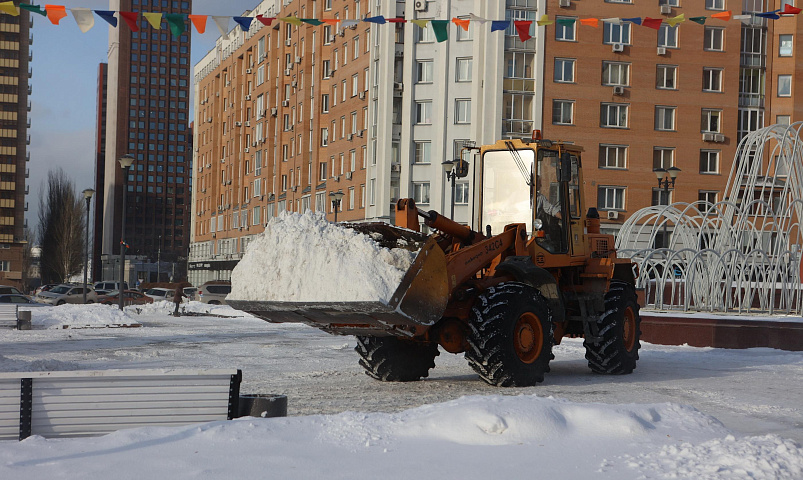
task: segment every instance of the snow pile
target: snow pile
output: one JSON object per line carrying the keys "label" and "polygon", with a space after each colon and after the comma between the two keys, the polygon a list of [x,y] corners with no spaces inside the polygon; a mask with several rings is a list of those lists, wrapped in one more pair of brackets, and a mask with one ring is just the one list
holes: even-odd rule
{"label": "snow pile", "polygon": [[328,222],[322,213],[308,212],[304,214],[286,213],[272,220],[261,235],[249,245],[247,251],[232,273],[232,290],[227,299],[262,301],[315,302],[350,301],[389,301],[415,257],[415,253],[400,248],[390,249],[382,248],[367,236],[350,229]]}
{"label": "snow pile", "polygon": [[[246,317],[253,318],[250,314],[237,310],[227,305],[216,305],[195,301],[183,302],[178,310],[182,313],[199,314],[207,314],[212,316],[231,317]],[[175,309],[175,303],[166,301],[158,301],[150,304],[126,307],[127,311],[135,309],[137,314],[146,315],[172,315]]]}
{"label": "snow pile", "polygon": [[[112,471],[121,479],[152,478],[190,479],[197,478],[264,478],[267,471],[271,477],[288,480],[316,478],[339,479],[380,476],[384,479],[464,479],[521,478],[538,471],[537,478],[584,479],[692,478],[715,479],[799,479],[803,473],[803,451],[792,442],[773,436],[735,438],[716,420],[692,408],[671,404],[631,405],[583,404],[549,398],[492,395],[467,397],[396,413],[365,413],[347,412],[335,415],[263,419],[251,418],[182,427],[141,428],[121,431],[99,438],[48,440],[40,437],[0,442],[0,478],[59,478],[106,479]],[[645,452],[635,458],[632,452]]]}
{"label": "snow pile", "polygon": [[79,305],[66,304],[58,306],[31,308],[32,316],[32,328],[68,328],[91,327],[124,326],[138,324],[137,320],[129,315],[130,310],[123,312],[116,306],[97,304]]}

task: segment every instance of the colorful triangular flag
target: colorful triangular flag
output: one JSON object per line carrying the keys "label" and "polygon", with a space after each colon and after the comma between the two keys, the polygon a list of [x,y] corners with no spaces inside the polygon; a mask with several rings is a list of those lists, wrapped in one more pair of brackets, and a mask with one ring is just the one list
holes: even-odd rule
{"label": "colorful triangular flag", "polygon": [[15,5],[13,1],[8,1],[4,2],[0,2],[0,12],[2,12],[14,16],[18,16],[20,13],[20,8]]}
{"label": "colorful triangular flag", "polygon": [[672,27],[675,27],[676,25],[685,21],[685,14],[681,14],[674,17],[670,18],[666,20],[666,23]]}
{"label": "colorful triangular flag", "polygon": [[502,30],[506,30],[509,26],[510,25],[510,21],[506,20],[495,20],[491,22],[491,32]]}
{"label": "colorful triangular flag", "polygon": [[100,17],[108,23],[113,27],[116,28],[118,24],[118,21],[114,14],[117,12],[111,11],[94,10],[94,13]]}
{"label": "colorful triangular flag", "polygon": [[82,32],[82,33],[86,33],[93,28],[95,20],[93,14],[91,10],[87,8],[71,8],[70,11],[74,18],[77,25]]}
{"label": "colorful triangular flag", "polygon": [[206,25],[208,18],[206,15],[201,15],[189,14],[188,17],[191,21],[195,27],[197,32],[200,34],[205,34]]}
{"label": "colorful triangular flag", "polygon": [[662,19],[658,18],[656,19],[648,17],[645,17],[642,21],[641,25],[644,27],[650,28],[654,29],[659,30],[663,21]]}
{"label": "colorful triangular flag", "polygon": [[448,38],[448,30],[449,20],[430,20],[435,36],[437,42],[445,42]]}
{"label": "colorful triangular flag", "polygon": [[386,22],[385,17],[380,15],[381,16],[368,17],[364,18],[363,22],[366,22],[378,24],[385,24]]}
{"label": "colorful triangular flag", "polygon": [[455,17],[450,20],[465,31],[467,32],[469,30],[470,20],[466,19],[460,19]]}
{"label": "colorful triangular flag", "polygon": [[185,19],[185,14],[165,14],[165,19],[167,22],[171,31],[172,37],[178,37],[186,30]]}
{"label": "colorful triangular flag", "polygon": [[159,12],[143,12],[142,15],[154,29],[158,30],[161,29],[161,25],[163,13]]}
{"label": "colorful triangular flag", "polygon": [[139,32],[138,19],[138,12],[124,12],[120,11],[119,14],[123,19],[129,27],[131,31],[135,32]]}
{"label": "colorful triangular flag", "polygon": [[[514,21],[514,26],[517,31],[519,37],[522,42],[526,42],[528,40],[533,37],[529,34],[532,23],[532,21]],[[541,18],[546,17],[546,14]],[[540,19],[539,24],[540,26]]]}
{"label": "colorful triangular flag", "polygon": [[[545,14],[544,13],[538,21],[537,20],[537,25],[539,26],[543,26],[550,25],[554,23],[554,21],[548,19],[550,18]],[[521,21],[514,21],[514,25],[517,30],[519,28],[517,24],[517,23]]]}
{"label": "colorful triangular flag", "polygon": [[250,28],[251,24],[255,17],[251,17],[235,16],[236,17],[232,17],[235,22],[239,24],[242,30],[242,31],[247,32]]}
{"label": "colorful triangular flag", "polygon": [[229,38],[228,27],[228,19],[231,17],[223,16],[211,16],[218,29],[221,34],[221,36],[227,39]]}

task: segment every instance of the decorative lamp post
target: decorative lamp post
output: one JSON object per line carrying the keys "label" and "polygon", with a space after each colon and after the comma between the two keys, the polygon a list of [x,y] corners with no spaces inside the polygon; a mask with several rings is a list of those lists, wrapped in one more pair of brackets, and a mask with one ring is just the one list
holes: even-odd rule
{"label": "decorative lamp post", "polygon": [[334,212],[334,222],[337,223],[337,217],[338,211],[340,207],[342,199],[345,194],[341,189],[336,192],[332,191],[329,195],[330,199],[331,199]]}
{"label": "decorative lamp post", "polygon": [[82,192],[86,201],[86,232],[85,243],[84,274],[83,304],[86,304],[87,300],[88,269],[89,245],[89,232],[90,210],[90,205],[91,199],[95,192],[95,189],[86,189]]}
{"label": "decorative lamp post", "polygon": [[442,162],[442,166],[446,175],[447,182],[451,181],[451,213],[450,217],[453,221],[454,219],[455,189],[456,173],[455,169],[456,161],[447,160]]}
{"label": "decorative lamp post", "polygon": [[119,307],[120,311],[124,309],[125,261],[126,244],[125,239],[126,211],[127,181],[129,168],[135,160],[134,156],[130,154],[125,154],[118,160],[123,170],[122,212],[121,219],[121,231],[120,254],[120,276],[118,289]]}
{"label": "decorative lamp post", "polygon": [[[669,191],[674,188],[678,174],[683,171],[677,167],[673,166],[667,169],[657,168],[653,170],[658,180],[659,189],[663,189],[664,195],[668,206],[669,202]],[[663,225],[663,234],[665,245],[668,249],[669,244],[668,233],[668,218]]]}

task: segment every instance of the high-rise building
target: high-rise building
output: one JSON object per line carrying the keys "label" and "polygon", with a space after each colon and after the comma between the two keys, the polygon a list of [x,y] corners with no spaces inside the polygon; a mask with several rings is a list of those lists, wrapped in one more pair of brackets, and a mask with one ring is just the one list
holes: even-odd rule
{"label": "high-rise building", "polygon": [[[102,191],[103,216],[98,216],[96,227],[102,230],[102,277],[119,278],[118,256],[120,252],[122,219],[124,214],[126,229],[123,238],[128,247],[126,268],[128,281],[156,281],[158,272],[161,281],[184,278],[189,239],[192,158],[190,120],[190,29],[174,37],[164,18],[161,29],[153,28],[144,16],[138,15],[138,31],[133,31],[122,20],[117,28],[110,29],[108,66],[106,86],[105,153],[102,172],[103,186],[95,190]],[[164,14],[191,14],[191,1],[111,0],[110,9],[117,11],[142,12],[160,12]],[[134,155],[134,163],[126,173],[126,211],[122,213],[123,171],[117,160],[127,154]]]}
{"label": "high-rise building", "polygon": [[27,11],[21,11],[19,16],[0,15],[0,125],[0,194],[0,283],[13,285],[23,288],[24,273],[23,252],[27,240],[25,236],[25,212],[27,208],[25,197],[28,193],[26,182],[28,175],[27,163],[29,159],[27,149],[31,137],[28,133],[30,104],[28,99],[30,92],[29,80],[31,73],[29,66],[32,56],[30,49],[32,19]]}

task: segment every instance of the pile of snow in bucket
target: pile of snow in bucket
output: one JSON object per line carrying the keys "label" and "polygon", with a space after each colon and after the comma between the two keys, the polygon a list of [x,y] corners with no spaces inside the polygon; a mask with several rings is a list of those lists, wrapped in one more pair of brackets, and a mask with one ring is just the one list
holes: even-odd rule
{"label": "pile of snow in bucket", "polygon": [[379,246],[366,235],[328,221],[322,213],[308,212],[304,214],[286,213],[273,219],[262,234],[249,244],[247,251],[232,273],[232,290],[227,298],[241,300],[303,302],[376,301],[388,302],[415,257],[416,253],[400,248],[387,249]]}

